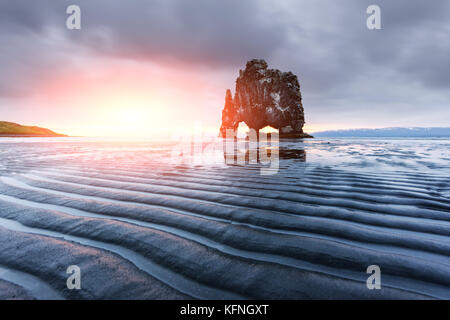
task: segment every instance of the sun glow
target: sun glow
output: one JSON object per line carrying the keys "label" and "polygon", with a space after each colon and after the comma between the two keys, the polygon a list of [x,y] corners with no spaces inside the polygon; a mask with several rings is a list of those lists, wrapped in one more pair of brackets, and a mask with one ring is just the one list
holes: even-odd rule
{"label": "sun glow", "polygon": [[[237,127],[238,133],[238,137],[245,137],[249,131],[251,129],[244,123],[246,122],[240,122],[238,128]],[[260,132],[267,133],[278,132],[278,130],[270,126],[267,126],[259,130]]]}
{"label": "sun glow", "polygon": [[160,130],[164,129],[164,125],[169,120],[170,114],[167,113],[168,107],[161,102],[151,98],[152,97],[121,96],[101,101],[97,104],[97,109],[96,114],[104,120],[103,125],[97,127],[96,134],[103,136],[142,136],[151,135]]}
{"label": "sun glow", "polygon": [[[55,77],[42,79],[40,85],[33,88],[34,93],[27,103],[29,109],[39,106],[41,113],[26,115],[30,118],[22,121],[28,123],[38,123],[55,131],[74,136],[117,137],[139,137],[151,139],[162,136],[169,137],[178,131],[191,129],[195,122],[199,122],[203,127],[214,127],[214,136],[220,126],[220,110],[222,103],[221,91],[216,93],[210,79],[202,79],[192,70],[179,66],[162,68],[147,64],[143,65],[136,62],[112,61],[97,60],[84,69],[68,71]],[[212,112],[212,106],[218,111]],[[46,120],[40,122],[37,118]]]}
{"label": "sun glow", "polygon": [[261,129],[260,128],[260,132],[269,133],[275,132],[279,132],[280,131],[270,126],[267,126],[265,127]]}

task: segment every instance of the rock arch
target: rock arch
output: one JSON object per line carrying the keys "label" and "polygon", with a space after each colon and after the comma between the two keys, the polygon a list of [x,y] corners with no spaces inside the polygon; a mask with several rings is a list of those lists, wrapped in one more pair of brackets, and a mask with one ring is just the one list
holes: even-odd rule
{"label": "rock arch", "polygon": [[273,69],[268,69],[267,63],[263,60],[254,59],[247,62],[245,70],[240,70],[236,83],[235,95],[233,100],[230,88],[226,90],[225,104],[222,114],[222,124],[220,130],[220,136],[225,137],[227,129],[232,129],[235,133],[240,122],[245,122],[248,127],[257,131],[267,126],[270,126],[279,130],[280,138],[306,138],[311,136],[303,132],[303,128],[305,121],[299,82],[296,76],[290,72],[283,72]]}

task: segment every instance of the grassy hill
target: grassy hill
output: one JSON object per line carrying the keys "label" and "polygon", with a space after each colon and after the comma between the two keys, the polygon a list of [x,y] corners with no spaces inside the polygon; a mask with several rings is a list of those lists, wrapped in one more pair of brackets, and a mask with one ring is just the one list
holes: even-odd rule
{"label": "grassy hill", "polygon": [[35,126],[24,126],[14,123],[10,122],[0,121],[0,136],[30,136],[53,137],[62,137],[66,135],[56,133],[48,129]]}

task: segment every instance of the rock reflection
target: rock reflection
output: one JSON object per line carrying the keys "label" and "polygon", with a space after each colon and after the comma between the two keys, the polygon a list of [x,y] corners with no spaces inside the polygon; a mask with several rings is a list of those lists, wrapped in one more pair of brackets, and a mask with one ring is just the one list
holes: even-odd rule
{"label": "rock reflection", "polygon": [[283,148],[279,148],[279,155],[280,159],[290,159],[297,160],[301,162],[306,162],[306,151],[303,149],[295,149]]}
{"label": "rock reflection", "polygon": [[240,165],[263,164],[267,164],[274,161],[285,160],[295,160],[301,162],[306,162],[306,151],[303,149],[292,149],[283,147],[267,145],[267,143],[259,144],[261,143],[249,144],[248,142],[240,146],[238,142],[231,146],[226,146],[224,143],[223,152],[224,160],[227,165]]}

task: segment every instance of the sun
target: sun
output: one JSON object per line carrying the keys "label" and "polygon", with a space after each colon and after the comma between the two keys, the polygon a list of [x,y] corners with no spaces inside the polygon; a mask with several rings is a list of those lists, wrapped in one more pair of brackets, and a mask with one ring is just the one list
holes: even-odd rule
{"label": "sun", "polygon": [[164,129],[165,124],[170,120],[167,111],[169,108],[162,102],[147,96],[131,95],[125,96],[121,95],[117,95],[113,97],[104,97],[100,99],[96,99],[96,108],[94,109],[97,126],[91,128],[96,136],[123,137],[146,137],[150,138],[160,131]]}
{"label": "sun", "polygon": [[151,122],[152,118],[158,110],[147,103],[138,104],[131,102],[125,104],[114,107],[110,112],[110,114],[106,114],[107,118],[109,115],[109,122],[113,124],[127,126],[127,127],[139,125],[139,126],[147,124],[147,125]]}

